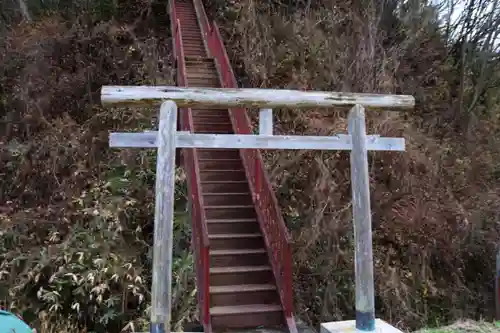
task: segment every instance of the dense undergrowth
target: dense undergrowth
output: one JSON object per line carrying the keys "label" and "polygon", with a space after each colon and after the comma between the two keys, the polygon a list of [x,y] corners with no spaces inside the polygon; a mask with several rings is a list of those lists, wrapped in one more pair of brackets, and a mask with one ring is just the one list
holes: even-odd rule
{"label": "dense undergrowth", "polygon": [[[154,127],[156,110],[104,109],[99,106],[99,91],[102,84],[174,84],[169,47],[170,43],[165,4],[155,4],[131,0],[105,13],[79,8],[80,2],[70,3],[54,12],[40,12],[31,23],[9,24],[0,39],[0,117],[1,121],[0,154],[0,305],[22,315],[30,324],[44,332],[75,332],[79,330],[94,332],[117,332],[124,328],[147,331],[150,294],[151,251],[156,153],[151,150],[112,150],[108,148],[108,133],[112,130],[135,130]],[[175,271],[173,292],[175,329],[194,316],[194,297],[195,291],[192,254],[189,250],[190,226],[185,213],[184,176],[179,170],[177,182],[175,233]]]}
{"label": "dense undergrowth", "polygon": [[[144,150],[110,150],[107,145],[108,131],[137,130],[154,127],[156,110],[102,109],[99,105],[98,91],[102,84],[174,84],[165,2],[136,1],[27,1],[34,22],[19,23],[14,0],[0,4],[0,178],[0,302],[46,332],[78,331],[116,332],[123,328],[145,330],[149,301],[155,152]],[[439,32],[425,15],[403,18],[356,1],[296,1],[286,4],[276,1],[212,1],[205,3],[221,25],[236,73],[243,86],[413,94],[417,100],[416,111],[404,114],[386,113],[369,116],[370,132],[388,136],[404,136],[407,140],[407,153],[376,153],[370,155],[378,315],[403,329],[448,323],[458,318],[491,317],[495,243],[499,237],[497,221],[500,207],[498,173],[499,104],[494,91],[487,94],[466,114],[457,114],[457,68]],[[344,153],[266,152],[269,171],[294,240],[295,297],[298,316],[314,325],[320,321],[353,318],[353,258],[348,155]],[[184,178],[178,171],[174,292],[174,329],[195,318],[193,259],[189,250],[190,228],[185,215]],[[345,112],[333,110],[277,110],[277,133],[330,134],[345,130]]]}

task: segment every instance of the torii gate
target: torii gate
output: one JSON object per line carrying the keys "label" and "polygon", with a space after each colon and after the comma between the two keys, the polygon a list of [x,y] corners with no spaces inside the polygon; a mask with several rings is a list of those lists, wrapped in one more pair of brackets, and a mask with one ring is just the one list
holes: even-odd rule
{"label": "torii gate", "polygon": [[[355,237],[356,331],[375,332],[374,282],[370,201],[367,151],[405,151],[405,138],[387,138],[366,134],[364,107],[382,110],[412,109],[415,102],[412,96],[286,90],[264,89],[185,88],[167,86],[103,86],[101,93],[102,105],[125,106],[160,106],[159,131],[138,133],[110,133],[110,147],[157,148],[156,193],[154,231],[152,287],[151,333],[170,332],[172,267],[173,223],[175,175],[175,148],[279,149],[340,150],[350,150],[353,211]],[[186,132],[177,132],[177,107],[256,107],[260,108],[259,135],[217,134],[198,134]],[[348,119],[348,134],[339,134],[335,136],[292,136],[272,135],[272,107],[312,108],[335,107],[351,107]],[[343,325],[339,330],[347,329]]]}

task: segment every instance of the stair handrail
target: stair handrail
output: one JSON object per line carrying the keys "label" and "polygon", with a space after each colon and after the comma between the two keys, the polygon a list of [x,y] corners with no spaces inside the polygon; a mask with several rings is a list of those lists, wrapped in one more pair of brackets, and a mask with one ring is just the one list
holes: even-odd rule
{"label": "stair handrail", "polygon": [[[200,321],[202,324],[205,332],[211,333],[210,314],[209,315],[210,299],[209,288],[210,282],[209,269],[210,265],[209,258],[209,253],[210,247],[203,198],[201,191],[201,185],[200,174],[197,151],[196,149],[182,149],[184,169],[186,170],[188,183],[188,193],[191,205],[192,243],[195,255],[197,283],[198,287],[198,300],[200,307]],[[175,9],[175,0],[171,0],[170,7],[172,22],[173,20],[174,49],[177,67],[177,84],[180,86],[187,86],[185,57],[182,36],[181,25]],[[183,131],[193,131],[194,127],[191,108],[180,109],[180,126]]]}
{"label": "stair handrail", "polygon": [[[240,152],[254,202],[258,206],[256,210],[260,226],[263,232],[274,275],[277,283],[285,317],[290,332],[296,332],[296,326],[293,316],[292,261],[291,238],[284,220],[275,195],[266,172],[259,150],[245,149]],[[223,88],[239,88],[217,24],[213,21],[208,38],[210,39],[208,43],[212,55],[218,63],[218,68],[223,84]],[[234,132],[238,134],[251,134],[251,123],[245,108],[235,108],[229,110]]]}
{"label": "stair handrail", "polygon": [[194,6],[197,13],[197,16],[201,25],[201,29],[204,33],[205,34],[205,38],[208,38],[208,34],[210,34],[212,28],[208,20],[208,16],[207,15],[203,4],[199,1],[193,1]]}
{"label": "stair handrail", "polygon": [[[220,33],[220,29],[215,21],[212,21],[211,36],[214,45],[220,50],[219,54],[217,58],[221,67],[221,71],[223,75],[223,82],[225,88],[238,88],[238,84],[228,57],[227,53],[222,37]],[[247,115],[247,117],[250,131],[251,127],[251,123]],[[248,115],[245,110],[243,114]]]}

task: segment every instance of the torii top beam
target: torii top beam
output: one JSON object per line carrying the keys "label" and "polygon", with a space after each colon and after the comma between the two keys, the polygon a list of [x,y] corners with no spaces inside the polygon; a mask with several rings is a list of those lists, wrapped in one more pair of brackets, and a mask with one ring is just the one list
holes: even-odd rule
{"label": "torii top beam", "polygon": [[138,107],[149,106],[160,106],[164,100],[173,100],[180,107],[248,107],[271,108],[282,107],[305,108],[314,108],[318,107],[327,108],[338,106],[351,107],[358,104],[370,109],[396,110],[412,109],[416,103],[413,96],[401,95],[353,93],[291,90],[279,89],[267,89],[245,88],[238,89],[220,88],[189,88],[170,86],[103,86],[101,92],[101,101],[103,105]]}

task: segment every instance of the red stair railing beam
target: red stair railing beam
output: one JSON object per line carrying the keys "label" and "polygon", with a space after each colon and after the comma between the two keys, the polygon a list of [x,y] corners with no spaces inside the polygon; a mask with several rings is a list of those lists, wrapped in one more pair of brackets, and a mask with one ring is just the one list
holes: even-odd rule
{"label": "red stair railing beam", "polygon": [[[200,186],[200,175],[197,151],[196,149],[183,149],[183,163],[188,179],[188,193],[191,203],[192,242],[196,263],[196,269],[198,292],[198,298],[200,313],[200,320],[204,328],[205,332],[212,333],[211,329],[209,308],[210,304],[209,293],[209,243],[205,212]],[[187,87],[185,58],[182,37],[180,20],[177,17],[175,1],[171,0],[170,7],[172,23],[172,29],[174,36],[174,46],[177,69],[177,85]],[[185,131],[193,131],[194,128],[191,108],[180,109],[180,128]]]}
{"label": "red stair railing beam", "polygon": [[[291,332],[296,332],[296,326],[293,316],[293,304],[291,239],[281,213],[277,200],[265,170],[259,150],[244,149],[240,151],[246,173],[255,203],[260,226],[263,232],[266,245],[270,258],[275,278],[278,285],[281,300],[288,327]],[[237,83],[224,45],[217,25],[214,21],[208,37],[208,44],[212,55],[218,62],[220,69],[220,74],[225,88],[238,88]],[[229,111],[235,134],[252,134],[251,123],[244,108],[236,108]]]}

